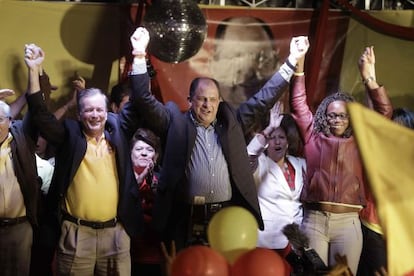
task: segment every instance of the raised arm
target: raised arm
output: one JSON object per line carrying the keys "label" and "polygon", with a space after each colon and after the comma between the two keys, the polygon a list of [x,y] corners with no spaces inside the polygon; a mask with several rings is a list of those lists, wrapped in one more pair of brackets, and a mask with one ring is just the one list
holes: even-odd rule
{"label": "raised arm", "polygon": [[55,116],[57,120],[61,120],[69,111],[72,108],[76,106],[76,102],[77,94],[79,93],[86,88],[86,82],[84,78],[80,76],[77,76],[75,80],[72,81],[73,90],[72,92],[72,96],[65,104],[61,106],[53,113]]}
{"label": "raised arm", "polygon": [[264,152],[267,147],[268,141],[270,140],[272,132],[277,129],[280,125],[283,118],[282,112],[283,110],[283,104],[280,102],[276,102],[274,106],[270,110],[269,119],[269,123],[264,129],[257,133],[249,143],[247,147],[247,150],[249,157],[250,164],[253,172],[255,172],[258,166],[258,159],[260,155]]}
{"label": "raised arm", "polygon": [[299,60],[304,57],[309,47],[309,43],[306,36],[299,36],[291,38],[290,47],[290,53],[286,61],[265,85],[254,95],[245,102],[240,105],[238,111],[238,117],[246,135],[257,127],[257,122],[268,113],[269,109],[279,100],[288,87],[291,78],[295,70]]}
{"label": "raised arm", "polygon": [[[20,95],[16,100],[9,104],[10,108],[10,115],[12,119],[16,119],[18,115],[19,115],[26,104],[25,94],[24,93]],[[11,89],[0,89],[0,100],[2,100],[7,97],[15,94],[15,92]]]}
{"label": "raised arm", "polygon": [[[290,100],[291,113],[297,124],[302,137],[306,142],[309,137],[312,131],[313,127],[313,115],[308,105],[307,100],[305,82],[305,74],[304,70],[305,58],[305,54],[298,59],[297,66],[292,80]],[[309,47],[309,42],[307,38],[302,41],[304,45],[300,47]]]}
{"label": "raised arm", "polygon": [[384,87],[384,86],[378,84],[376,75],[375,64],[376,60],[375,59],[374,47],[370,46],[365,48],[363,52],[358,61],[358,66],[360,73],[361,78],[366,90],[367,94],[367,105],[371,108],[382,114],[388,118],[392,118],[392,110],[393,110],[391,102]]}
{"label": "raised arm", "polygon": [[43,137],[49,142],[56,145],[62,142],[65,135],[65,130],[62,124],[60,124],[54,115],[48,109],[40,87],[39,74],[42,69],[42,64],[46,55],[41,48],[34,44],[29,44],[25,46],[25,62],[28,68],[28,77],[27,102],[31,120],[38,129],[42,137]]}
{"label": "raised arm", "polygon": [[156,99],[150,90],[150,82],[147,70],[145,57],[146,49],[149,39],[149,32],[144,28],[140,27],[139,26],[131,37],[131,42],[133,50],[132,53],[134,57],[132,66],[132,70],[129,74],[131,83],[131,87],[132,93],[130,97],[130,102],[137,107],[144,121],[145,126],[155,132],[159,137],[164,137],[170,120],[170,114],[163,104]]}

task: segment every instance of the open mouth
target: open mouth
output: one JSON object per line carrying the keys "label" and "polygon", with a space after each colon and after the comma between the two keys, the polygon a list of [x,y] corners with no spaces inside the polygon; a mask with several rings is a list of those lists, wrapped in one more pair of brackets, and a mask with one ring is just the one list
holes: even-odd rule
{"label": "open mouth", "polygon": [[272,148],[274,149],[273,150],[276,152],[280,152],[284,149],[280,146],[276,146]]}

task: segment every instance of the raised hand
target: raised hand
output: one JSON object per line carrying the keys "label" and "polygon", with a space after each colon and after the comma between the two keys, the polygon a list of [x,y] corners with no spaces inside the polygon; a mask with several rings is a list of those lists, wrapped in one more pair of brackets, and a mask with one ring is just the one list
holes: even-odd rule
{"label": "raised hand", "polygon": [[283,111],[283,104],[280,102],[276,102],[272,108],[270,110],[269,123],[268,125],[261,133],[266,140],[269,140],[272,133],[275,130],[279,127],[281,122],[283,118],[283,115],[281,115]]}
{"label": "raised hand", "polygon": [[374,81],[376,79],[375,66],[375,56],[373,46],[369,46],[371,47],[366,47],[364,51],[360,57],[358,61],[358,65],[362,79],[366,80],[369,78],[373,78]]}
{"label": "raised hand", "polygon": [[130,39],[133,50],[132,52],[133,56],[145,56],[147,45],[148,47],[149,39],[149,35],[148,31],[144,28],[142,27],[138,27],[133,34]]}
{"label": "raised hand", "polygon": [[309,48],[309,41],[307,36],[296,36],[298,37],[294,37],[291,39],[290,48],[290,56],[296,60],[297,61],[303,58],[306,54]]}
{"label": "raised hand", "polygon": [[278,101],[274,105],[270,110],[269,123],[268,128],[271,128],[272,131],[278,128],[280,125],[283,118],[283,115],[281,115],[283,111],[283,103],[282,103]]}
{"label": "raised hand", "polygon": [[26,44],[25,47],[25,53],[24,57],[26,65],[31,69],[37,69],[41,72],[41,66],[44,60],[45,56],[45,54],[41,48],[34,44]]}
{"label": "raised hand", "polygon": [[86,87],[86,83],[85,79],[81,76],[77,76],[75,80],[72,81],[72,84],[75,91],[78,92],[85,89]]}
{"label": "raised hand", "polygon": [[15,92],[11,89],[0,89],[0,100],[2,100],[7,97],[13,95],[14,95]]}

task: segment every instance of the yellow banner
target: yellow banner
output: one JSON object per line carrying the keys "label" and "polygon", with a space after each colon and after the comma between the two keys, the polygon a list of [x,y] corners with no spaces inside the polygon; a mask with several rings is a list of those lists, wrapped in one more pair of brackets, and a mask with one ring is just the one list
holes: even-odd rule
{"label": "yellow banner", "polygon": [[414,228],[412,224],[414,219],[414,131],[390,121],[381,115],[357,103],[348,104],[351,117],[351,122],[372,190],[377,201],[377,208],[384,231],[387,244],[388,264],[388,275],[414,275]]}

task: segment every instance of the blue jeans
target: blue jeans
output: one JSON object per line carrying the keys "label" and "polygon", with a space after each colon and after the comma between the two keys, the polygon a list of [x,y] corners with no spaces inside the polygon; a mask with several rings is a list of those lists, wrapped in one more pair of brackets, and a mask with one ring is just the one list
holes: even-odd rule
{"label": "blue jeans", "polygon": [[349,267],[354,275],[356,275],[360,256],[362,249],[362,236],[361,225],[358,214],[357,212],[345,213],[335,213],[310,210],[305,210],[302,226],[302,229],[309,238],[309,246],[313,248],[327,265],[331,267],[336,264],[335,258],[335,254],[346,255]]}

